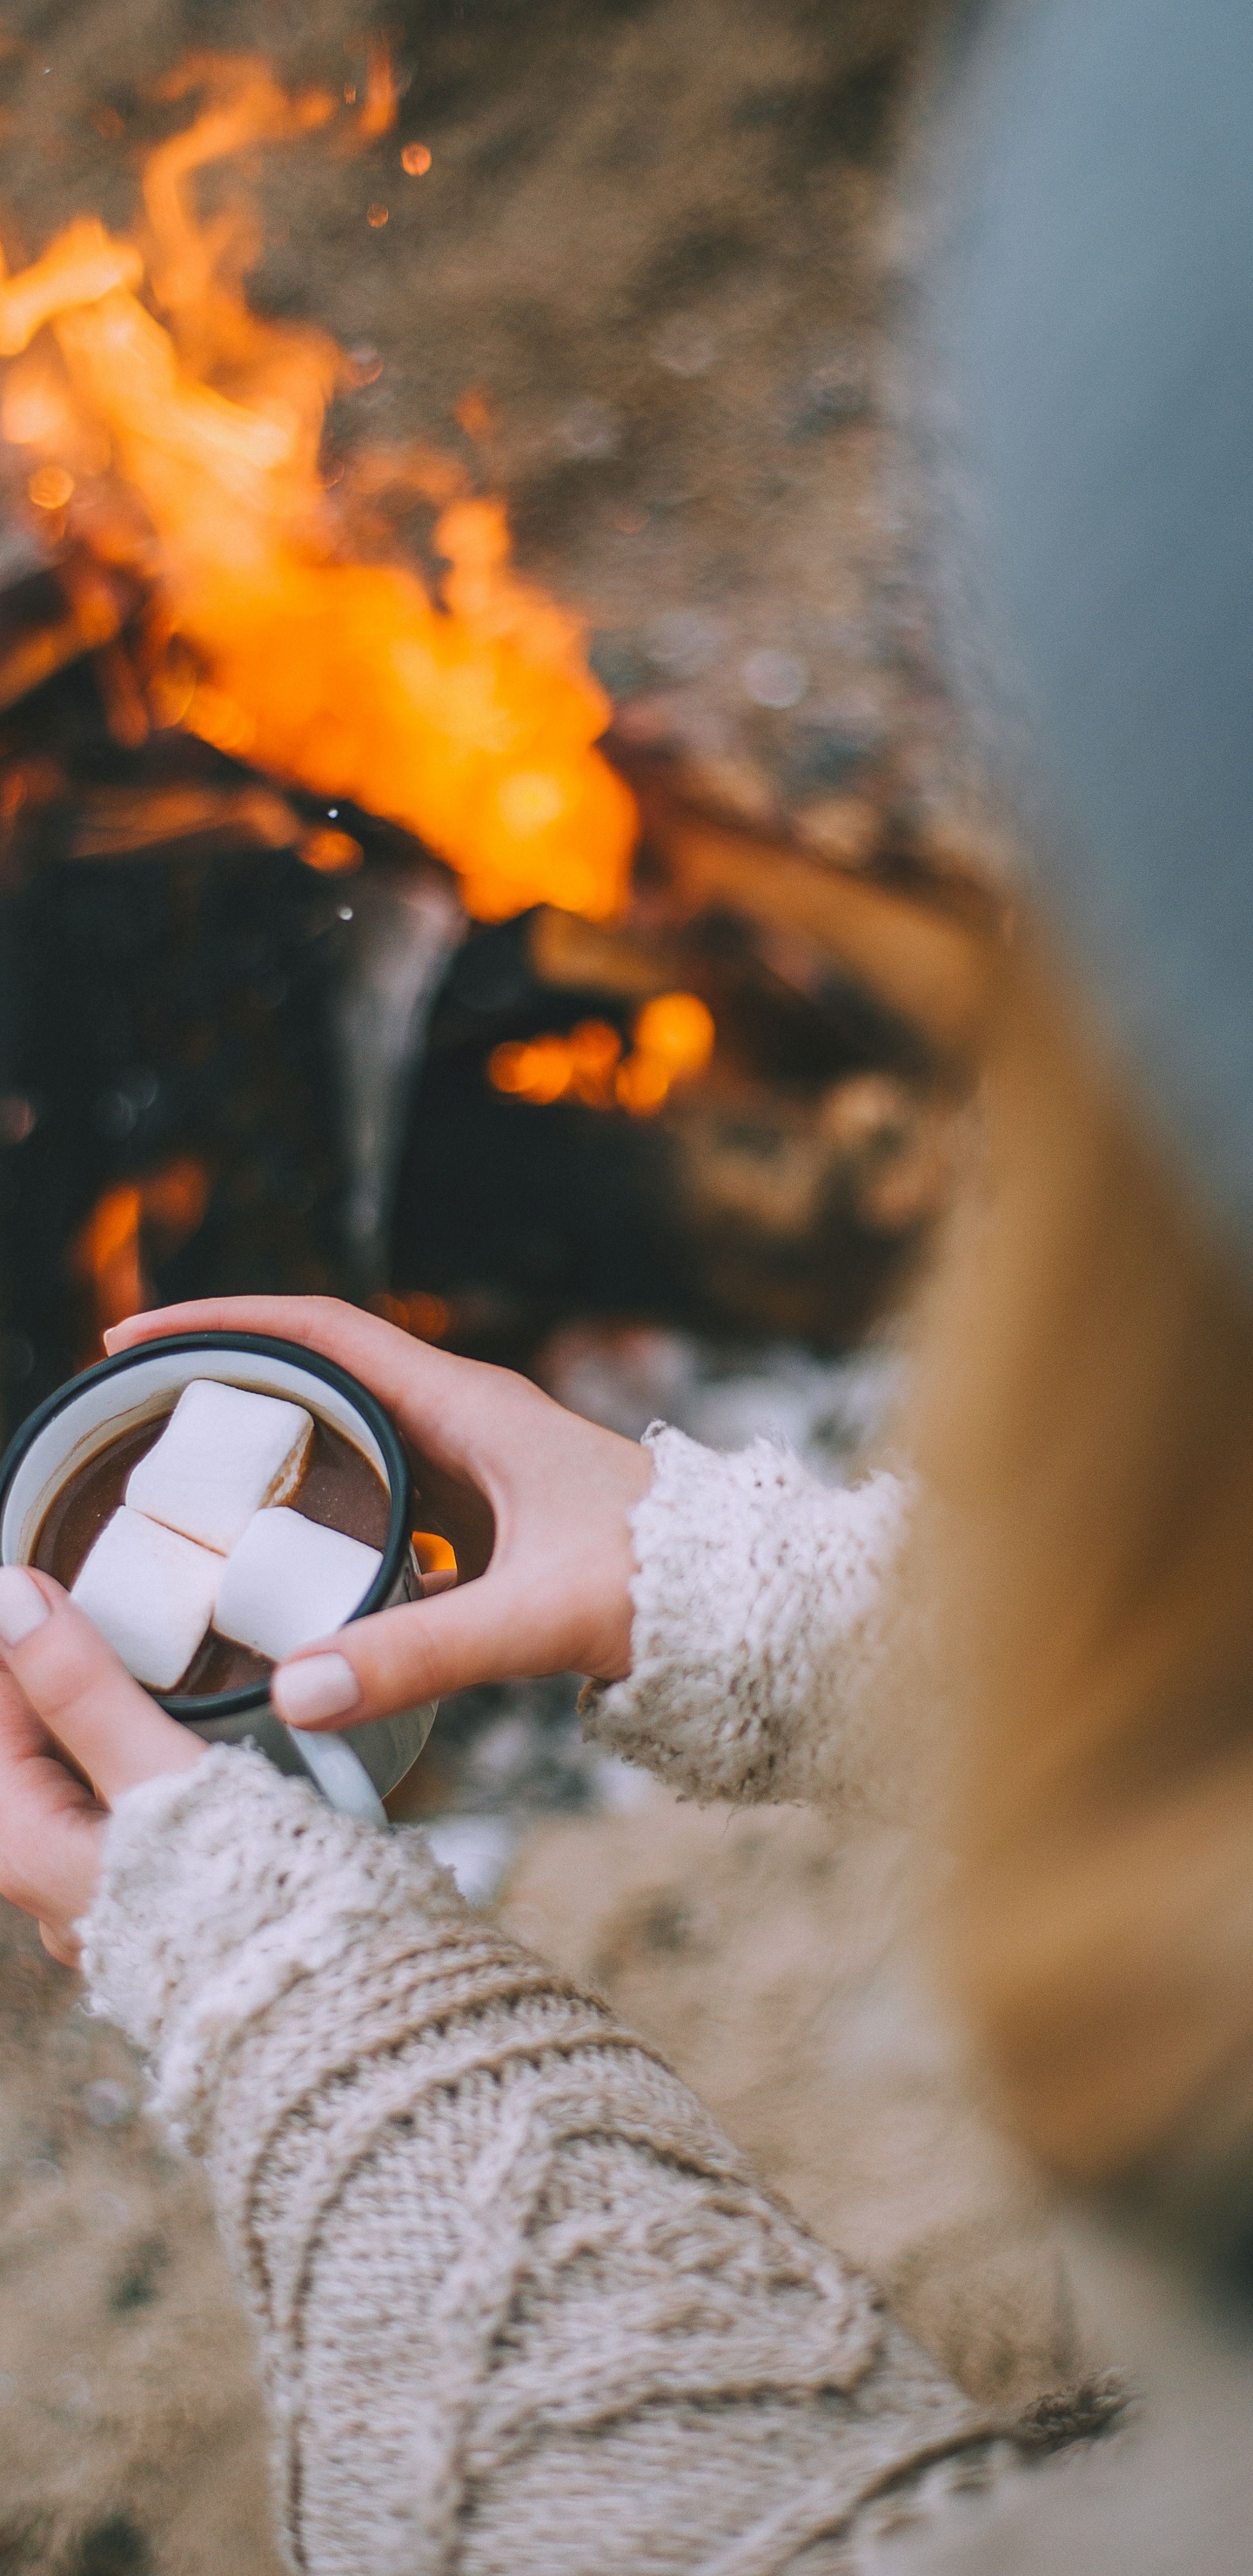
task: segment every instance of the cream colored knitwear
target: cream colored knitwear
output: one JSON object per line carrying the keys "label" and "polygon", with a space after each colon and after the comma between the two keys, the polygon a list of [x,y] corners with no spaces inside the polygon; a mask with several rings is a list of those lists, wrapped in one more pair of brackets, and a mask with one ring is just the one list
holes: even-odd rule
{"label": "cream colored knitwear", "polygon": [[386,1832],[337,1815],[253,1754],[218,1748],[187,1773],[132,1790],[109,1823],[102,1887],[84,1932],[91,1996],[150,2056],[155,2106],[183,2142],[206,2158],[228,2252],[255,2320],[275,2430],[280,2518],[293,2565],[311,2576],[773,2576],[792,2568],[838,2565],[870,2500],[983,2438],[970,2405],[880,2312],[871,2289],[763,2192],[711,2117],[645,2045],[464,1904],[419,1831]]}
{"label": "cream colored knitwear", "polygon": [[713,1454],[676,1430],[655,1426],[646,1437],[654,1458],[654,1481],[632,1515],[636,1560],[631,1674],[617,1685],[587,1687],[580,1704],[588,1736],[627,1759],[649,1767],[678,1793],[703,1801],[792,1801],[863,1810],[895,1822],[909,1819],[923,1793],[907,1693],[899,1694],[890,1731],[883,1724],[881,1669],[888,1648],[898,1652],[904,1615],[891,1583],[909,1519],[911,1489],[900,1477],[882,1472],[851,1490],[824,1487],[791,1453],[762,1438],[736,1455]]}
{"label": "cream colored knitwear", "polygon": [[[961,2394],[880,2313],[871,2289],[762,2192],[710,2116],[643,2042],[465,1906],[418,1832],[387,1835],[340,1817],[254,1756],[219,1750],[189,1774],[130,1793],[113,1818],[85,1955],[92,1996],[149,2053],[157,2111],[208,2164],[226,2244],[255,2320],[275,2429],[280,2517],[294,2565],[312,2576],[794,2576],[836,2576],[906,2514],[947,2522],[949,2498],[996,2475],[1004,2451]],[[654,1483],[633,1517],[637,1566],[631,1678],[584,1695],[588,1732],[697,1798],[810,1799],[902,1817],[916,1804],[919,1765],[905,1737],[882,1726],[883,1663],[903,1624],[892,1581],[909,1515],[909,1487],[889,1474],[834,1493],[768,1442],[726,1458],[657,1427]]]}

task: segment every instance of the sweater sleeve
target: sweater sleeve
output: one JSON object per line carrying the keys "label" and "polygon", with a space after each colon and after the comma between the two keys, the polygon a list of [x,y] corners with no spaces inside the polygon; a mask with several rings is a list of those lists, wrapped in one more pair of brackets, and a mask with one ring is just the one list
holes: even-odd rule
{"label": "sweater sleeve", "polygon": [[880,1472],[852,1490],[826,1488],[788,1451],[763,1439],[733,1456],[710,1452],[675,1430],[658,1427],[648,1435],[655,1462],[654,1480],[631,1519],[636,1557],[631,1674],[618,1684],[587,1686],[580,1701],[586,1734],[609,1750],[651,1769],[674,1790],[701,1801],[809,1802],[865,1810],[897,1823],[911,1816],[917,1793],[906,1724],[884,1729],[879,1674],[900,1615],[893,1579],[909,1515],[910,1489],[900,1477]]}
{"label": "sweater sleeve", "polygon": [[970,2404],[881,2314],[869,2286],[760,2189],[716,2124],[658,2057],[607,2011],[467,1909],[418,1830],[384,1831],[335,1814],[253,1754],[219,1747],[191,1771],[124,1796],[107,1829],[102,1887],[82,1932],[91,1996],[149,2055],[155,2108],[185,2146],[205,2157],[228,2255],[254,2318],[274,2429],[278,2507],[292,2566],[314,2576],[655,2576],[782,2576],[816,2544],[839,2551],[869,2497],[979,2435]]}

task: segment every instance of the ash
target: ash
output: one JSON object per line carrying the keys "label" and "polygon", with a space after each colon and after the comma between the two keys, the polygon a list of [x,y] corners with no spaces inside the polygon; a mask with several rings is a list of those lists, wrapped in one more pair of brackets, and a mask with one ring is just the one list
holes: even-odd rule
{"label": "ash", "polygon": [[[826,1484],[849,1483],[863,1453],[881,1434],[898,1396],[902,1363],[883,1343],[840,1359],[820,1358],[787,1343],[739,1350],[676,1331],[577,1324],[555,1333],[539,1356],[536,1373],[551,1393],[571,1410],[633,1439],[659,1418],[718,1451],[735,1451],[760,1436],[786,1443]],[[584,1742],[577,1714],[578,1676],[558,1676],[468,1689],[442,1703],[432,1744],[402,1796],[404,1815],[428,1825],[435,1848],[472,1904],[493,1900],[528,1829],[548,1814],[630,1814],[662,1797],[649,1775]]]}

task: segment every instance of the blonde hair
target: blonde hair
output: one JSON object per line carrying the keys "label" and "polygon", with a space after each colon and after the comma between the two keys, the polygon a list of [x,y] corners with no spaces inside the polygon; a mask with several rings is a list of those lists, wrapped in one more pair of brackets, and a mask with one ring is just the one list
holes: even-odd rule
{"label": "blonde hair", "polygon": [[934,1494],[948,1650],[963,1712],[953,1822],[959,1862],[951,1907],[953,1974],[1017,2128],[1057,2173],[1087,2186],[1153,2180],[1205,2193],[1253,2142],[1253,1292],[1038,961],[1019,954],[1004,972],[989,1051],[987,1167],[977,1206],[964,1212],[931,1293],[924,1340],[920,1465]]}

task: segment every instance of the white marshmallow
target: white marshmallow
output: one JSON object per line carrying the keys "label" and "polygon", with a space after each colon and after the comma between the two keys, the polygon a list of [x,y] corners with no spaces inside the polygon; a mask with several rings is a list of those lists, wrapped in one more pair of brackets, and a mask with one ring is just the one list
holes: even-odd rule
{"label": "white marshmallow", "polygon": [[345,1534],[313,1522],[291,1510],[276,1508],[260,1510],[227,1560],[218,1590],[215,1624],[219,1634],[278,1661],[342,1626],[362,1601],[382,1562],[380,1552]]}
{"label": "white marshmallow", "polygon": [[213,1380],[191,1381],[184,1389],[160,1438],[133,1470],[126,1487],[125,1502],[131,1508],[224,1555],[238,1542],[258,1508],[287,1499],[299,1483],[313,1429],[312,1416],[299,1405]]}
{"label": "white marshmallow", "polygon": [[116,1651],[136,1679],[151,1688],[172,1690],[188,1667],[212,1619],[223,1562],[222,1557],[124,1505],[117,1509],[88,1553],[72,1587],[72,1598]]}

